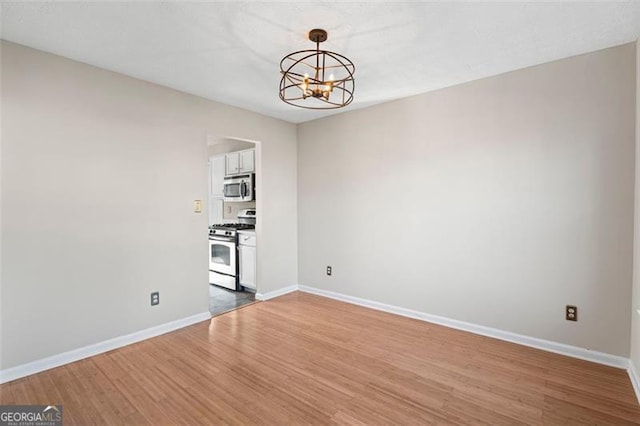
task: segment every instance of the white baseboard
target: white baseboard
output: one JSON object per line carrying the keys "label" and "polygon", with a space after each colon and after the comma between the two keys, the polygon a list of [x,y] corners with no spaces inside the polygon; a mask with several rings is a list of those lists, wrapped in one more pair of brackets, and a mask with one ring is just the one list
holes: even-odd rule
{"label": "white baseboard", "polygon": [[627,370],[638,401],[640,404],[640,377],[633,363],[633,361],[629,360],[629,364]]}
{"label": "white baseboard", "polygon": [[4,383],[76,361],[138,342],[154,337],[200,322],[211,319],[211,315],[208,311],[192,316],[145,329],[140,331],[107,340],[59,354],[6,369],[0,371],[0,384]]}
{"label": "white baseboard", "polygon": [[265,293],[256,293],[255,298],[257,300],[264,301],[272,299],[298,290],[298,285],[292,285],[286,287],[269,292]]}
{"label": "white baseboard", "polygon": [[299,285],[299,290],[305,292],[314,294],[398,315],[441,325],[452,328],[502,340],[555,353],[627,370],[629,366],[629,359],[624,357],[609,354],[528,336],[470,323],[408,309],[356,297],[303,285]]}

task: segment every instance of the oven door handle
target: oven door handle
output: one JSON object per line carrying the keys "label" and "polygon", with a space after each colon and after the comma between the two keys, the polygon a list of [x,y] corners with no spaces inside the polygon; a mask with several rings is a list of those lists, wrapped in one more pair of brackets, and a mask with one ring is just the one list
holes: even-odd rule
{"label": "oven door handle", "polygon": [[216,241],[232,243],[234,242],[234,239],[231,237],[216,237],[210,236],[209,239],[211,241]]}

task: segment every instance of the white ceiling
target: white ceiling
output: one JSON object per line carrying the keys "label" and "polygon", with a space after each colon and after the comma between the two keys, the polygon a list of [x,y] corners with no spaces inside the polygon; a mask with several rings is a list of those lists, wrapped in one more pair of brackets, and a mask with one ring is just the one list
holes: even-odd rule
{"label": "white ceiling", "polygon": [[[1,38],[217,101],[293,122],[300,122],[445,87],[480,78],[633,41],[640,37],[640,1],[608,2],[454,2],[357,2],[282,2],[75,2],[2,3]],[[356,65],[355,101],[344,109],[325,111],[303,110],[286,104],[278,99],[279,61],[289,52],[314,47],[305,37],[309,29],[317,27],[327,29],[330,38],[321,46],[349,57]]]}

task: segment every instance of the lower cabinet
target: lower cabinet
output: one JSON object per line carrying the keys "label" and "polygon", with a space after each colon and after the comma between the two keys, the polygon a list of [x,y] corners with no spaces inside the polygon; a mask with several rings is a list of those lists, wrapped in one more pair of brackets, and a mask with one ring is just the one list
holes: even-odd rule
{"label": "lower cabinet", "polygon": [[240,285],[250,289],[256,290],[256,240],[255,233],[245,233],[241,231],[239,234],[239,258],[240,280]]}

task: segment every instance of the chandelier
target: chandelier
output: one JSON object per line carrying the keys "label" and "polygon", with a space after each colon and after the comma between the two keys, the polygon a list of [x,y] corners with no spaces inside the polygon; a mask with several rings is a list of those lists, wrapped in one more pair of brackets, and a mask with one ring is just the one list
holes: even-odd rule
{"label": "chandelier", "polygon": [[280,63],[282,77],[280,82],[279,95],[284,102],[298,107],[310,109],[332,109],[344,107],[352,102],[354,90],[354,78],[355,66],[348,58],[337,53],[320,49],[320,43],[327,41],[327,32],[322,29],[314,29],[309,32],[308,39],[316,44],[316,49],[303,50],[291,53],[283,58]]}

